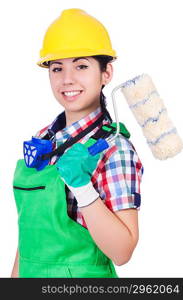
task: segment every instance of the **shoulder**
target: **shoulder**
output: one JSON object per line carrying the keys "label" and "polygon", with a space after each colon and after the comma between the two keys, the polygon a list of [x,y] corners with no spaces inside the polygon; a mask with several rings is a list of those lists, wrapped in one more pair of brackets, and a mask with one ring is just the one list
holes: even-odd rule
{"label": "shoulder", "polygon": [[100,171],[109,170],[119,169],[123,169],[123,171],[128,170],[135,168],[138,173],[142,175],[144,171],[143,165],[141,160],[133,144],[130,139],[127,138],[122,135],[118,135],[115,139],[110,142],[109,143],[109,148],[107,149],[102,153],[100,162],[98,166],[100,170]]}
{"label": "shoulder", "polygon": [[[120,134],[114,139],[115,140],[109,141],[109,148],[105,150],[103,154],[108,157],[109,160],[115,157],[119,156],[130,155],[130,154],[135,156],[138,155],[134,145],[133,144],[130,139],[127,138]],[[112,136],[108,137],[111,138]]]}
{"label": "shoulder", "polygon": [[130,139],[127,138],[120,134],[111,142],[111,146],[115,146],[116,147],[116,151],[136,151],[136,150],[133,144]]}

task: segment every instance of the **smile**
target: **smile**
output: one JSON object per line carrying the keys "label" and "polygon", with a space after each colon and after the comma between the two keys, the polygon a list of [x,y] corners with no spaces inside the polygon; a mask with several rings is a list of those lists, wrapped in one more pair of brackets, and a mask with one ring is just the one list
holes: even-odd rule
{"label": "smile", "polygon": [[77,96],[78,96],[84,91],[80,90],[76,90],[78,91],[68,91],[62,92],[63,95],[65,99],[69,100],[73,100],[77,98]]}

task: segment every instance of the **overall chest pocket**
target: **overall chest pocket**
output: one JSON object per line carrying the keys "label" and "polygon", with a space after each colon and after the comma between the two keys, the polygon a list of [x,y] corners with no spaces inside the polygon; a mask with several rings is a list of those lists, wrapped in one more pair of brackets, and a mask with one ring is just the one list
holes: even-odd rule
{"label": "overall chest pocket", "polygon": [[37,190],[41,189],[45,189],[47,187],[45,186],[41,186],[31,187],[27,188],[18,186],[13,186],[14,189],[22,190],[27,191]]}
{"label": "overall chest pocket", "polygon": [[25,223],[31,223],[32,225],[37,222],[38,216],[40,219],[40,215],[45,213],[46,205],[46,194],[45,196],[46,185],[28,186],[17,185],[13,185],[13,190],[15,198],[18,214],[19,218],[19,222],[22,221]]}

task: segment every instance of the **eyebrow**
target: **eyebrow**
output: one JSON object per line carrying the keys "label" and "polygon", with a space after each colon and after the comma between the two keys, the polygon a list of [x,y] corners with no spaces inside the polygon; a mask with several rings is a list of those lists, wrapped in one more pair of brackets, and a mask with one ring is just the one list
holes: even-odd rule
{"label": "eyebrow", "polygon": [[[74,58],[72,62],[75,62],[81,59],[85,59],[89,61],[86,57],[78,57]],[[54,62],[50,61],[50,66],[54,64],[61,64],[61,65],[64,63],[60,62]]]}

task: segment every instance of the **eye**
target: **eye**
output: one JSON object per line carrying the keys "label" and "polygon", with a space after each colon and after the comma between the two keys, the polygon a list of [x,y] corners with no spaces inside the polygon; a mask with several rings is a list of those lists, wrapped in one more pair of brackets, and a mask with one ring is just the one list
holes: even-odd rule
{"label": "eye", "polygon": [[60,68],[56,67],[58,68],[53,68],[52,71],[53,72],[61,71],[63,69],[61,68]]}
{"label": "eye", "polygon": [[85,69],[89,67],[86,65],[80,65],[76,67],[80,69]]}

